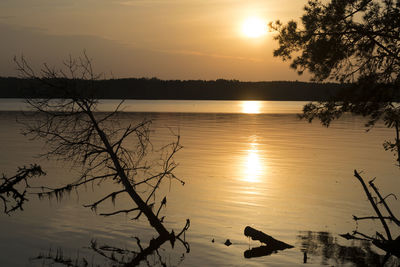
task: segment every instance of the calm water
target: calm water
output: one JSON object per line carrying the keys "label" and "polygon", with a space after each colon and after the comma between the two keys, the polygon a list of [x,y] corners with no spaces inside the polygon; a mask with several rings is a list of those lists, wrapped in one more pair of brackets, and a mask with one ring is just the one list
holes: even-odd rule
{"label": "calm water", "polygon": [[[177,183],[167,184],[163,190],[169,196],[165,212],[167,229],[181,230],[187,217],[191,219],[191,226],[185,237],[192,249],[188,254],[179,243],[173,250],[168,243],[161,246],[160,255],[169,266],[291,266],[303,265],[303,250],[308,252],[308,264],[313,266],[351,264],[347,259],[352,255],[339,256],[337,252],[344,246],[363,246],[358,243],[345,242],[338,234],[350,232],[356,228],[351,215],[371,215],[372,211],[357,181],[352,175],[354,169],[361,170],[367,178],[377,177],[376,183],[383,192],[399,193],[399,171],[394,165],[394,157],[382,149],[382,142],[393,137],[392,132],[379,124],[367,134],[363,128],[363,119],[348,117],[334,123],[328,130],[317,123],[309,124],[296,118],[296,113],[301,112],[302,102],[222,101],[126,101],[124,111],[136,111],[124,113],[120,120],[122,124],[140,121],[145,117],[153,120],[152,143],[157,147],[172,141],[171,129],[180,134],[184,149],[179,152],[175,160],[180,163],[176,174],[187,183],[183,186]],[[61,248],[66,256],[75,257],[79,254],[99,264],[104,262],[87,248],[93,238],[99,243],[129,249],[136,249],[135,235],[140,238],[143,246],[147,245],[151,237],[155,236],[155,231],[150,229],[146,220],[132,221],[130,216],[100,217],[81,205],[101,197],[109,185],[83,189],[60,202],[44,200],[40,201],[33,196],[24,211],[10,216],[0,215],[0,266],[41,266],[43,261],[33,261],[29,259],[47,251]],[[0,171],[10,175],[15,172],[17,166],[40,163],[47,173],[47,177],[36,179],[36,184],[60,185],[77,175],[78,170],[63,162],[49,162],[35,157],[45,150],[42,143],[30,140],[19,134],[21,126],[16,122],[17,111],[22,109],[17,100],[0,100],[0,148]],[[259,242],[248,240],[242,233],[247,224],[296,247],[267,256],[247,259],[243,255],[247,249],[260,246]],[[374,225],[360,224],[358,230],[374,231]],[[110,109],[117,102],[105,101],[102,105],[103,110]],[[149,256],[150,263],[158,263],[158,255]],[[228,247],[223,244],[228,238],[234,244]],[[119,199],[115,205],[123,205],[125,199]],[[400,204],[393,202],[394,210],[399,210]],[[113,207],[111,203],[103,208],[108,211]]]}

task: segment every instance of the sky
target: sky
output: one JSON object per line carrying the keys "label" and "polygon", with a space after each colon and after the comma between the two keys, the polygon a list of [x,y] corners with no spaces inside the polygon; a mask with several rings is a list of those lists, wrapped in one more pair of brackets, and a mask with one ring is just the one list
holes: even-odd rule
{"label": "sky", "polygon": [[135,0],[0,0],[0,34],[1,38],[0,61],[0,76],[17,76],[17,71],[13,60],[14,56],[24,56],[34,68],[39,69],[43,62],[58,67],[68,56],[79,57],[85,51],[93,61],[95,71],[109,78],[138,77],[156,77],[162,79],[196,79],[212,80],[221,78],[248,81],[294,80],[310,80],[308,75],[298,76],[295,71],[289,68],[289,63],[273,57],[273,51],[277,46],[277,42],[273,40],[274,33],[267,31],[257,37],[251,37],[243,30],[244,24],[248,19],[258,19],[266,25],[269,21],[299,19],[307,0]]}

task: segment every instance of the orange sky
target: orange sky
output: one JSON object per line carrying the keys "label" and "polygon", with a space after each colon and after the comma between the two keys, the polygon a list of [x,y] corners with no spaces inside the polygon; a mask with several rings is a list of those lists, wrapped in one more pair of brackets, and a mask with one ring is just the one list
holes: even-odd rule
{"label": "orange sky", "polygon": [[109,77],[157,77],[163,79],[214,79],[221,78],[253,81],[264,80],[307,80],[308,76],[299,76],[278,58],[272,58],[272,52],[277,43],[272,40],[272,32],[257,38],[247,38],[242,31],[243,22],[250,17],[257,17],[267,22],[278,19],[286,21],[292,18],[298,19],[302,13],[302,7],[306,4],[306,0],[265,0],[247,1],[225,0],[58,0],[1,0],[0,5],[0,33],[2,37],[2,48],[0,52],[0,76],[15,75],[15,67],[12,61],[13,56],[22,54],[35,65],[45,61],[55,65],[70,55],[79,56],[84,49],[94,61],[95,69]]}

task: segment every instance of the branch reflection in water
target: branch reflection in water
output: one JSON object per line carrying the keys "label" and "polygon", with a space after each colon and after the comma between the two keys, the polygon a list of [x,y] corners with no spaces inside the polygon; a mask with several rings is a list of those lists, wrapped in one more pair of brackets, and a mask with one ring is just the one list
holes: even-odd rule
{"label": "branch reflection in water", "polygon": [[[349,263],[352,266],[381,266],[384,256],[379,254],[372,249],[370,241],[355,241],[349,242],[350,246],[343,245],[338,243],[336,238],[331,233],[323,232],[301,231],[297,238],[300,244],[301,250],[304,254],[304,261],[307,262],[317,264],[314,259],[320,257],[320,265],[328,265],[341,266]],[[393,257],[383,266],[398,266],[400,262]]]}
{"label": "branch reflection in water", "polygon": [[[60,248],[54,251],[50,249],[48,252],[39,254],[38,256],[31,259],[31,262],[41,261],[42,266],[54,266],[54,264],[68,266],[80,267],[93,266],[137,266],[143,263],[148,266],[178,266],[185,260],[185,253],[190,253],[190,245],[185,239],[185,231],[187,230],[188,224],[180,234],[183,234],[183,238],[178,237],[177,239],[183,246],[185,250],[182,254],[172,256],[172,251],[167,249],[160,249],[162,245],[169,240],[159,236],[158,238],[150,240],[148,247],[143,248],[139,238],[135,236],[136,244],[136,250],[107,245],[108,244],[99,245],[96,240],[92,240],[89,247],[85,248],[85,250],[91,250],[91,258],[78,255],[74,258],[65,255],[63,249]],[[171,241],[171,249],[174,249],[174,243]],[[100,258],[96,258],[96,256],[100,256]]]}

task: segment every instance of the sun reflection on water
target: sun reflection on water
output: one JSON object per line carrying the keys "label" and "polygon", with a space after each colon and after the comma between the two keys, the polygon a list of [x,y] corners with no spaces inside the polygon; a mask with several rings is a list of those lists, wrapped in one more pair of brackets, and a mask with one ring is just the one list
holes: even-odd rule
{"label": "sun reflection on water", "polygon": [[257,148],[257,144],[255,143],[251,143],[250,148],[245,156],[246,158],[244,159],[245,163],[244,162],[243,176],[243,180],[248,182],[255,183],[259,182],[261,181],[261,177],[265,172],[265,167],[260,156],[260,154]]}
{"label": "sun reflection on water", "polygon": [[251,114],[257,114],[261,112],[262,103],[259,101],[242,101],[241,104],[242,109],[242,113]]}

